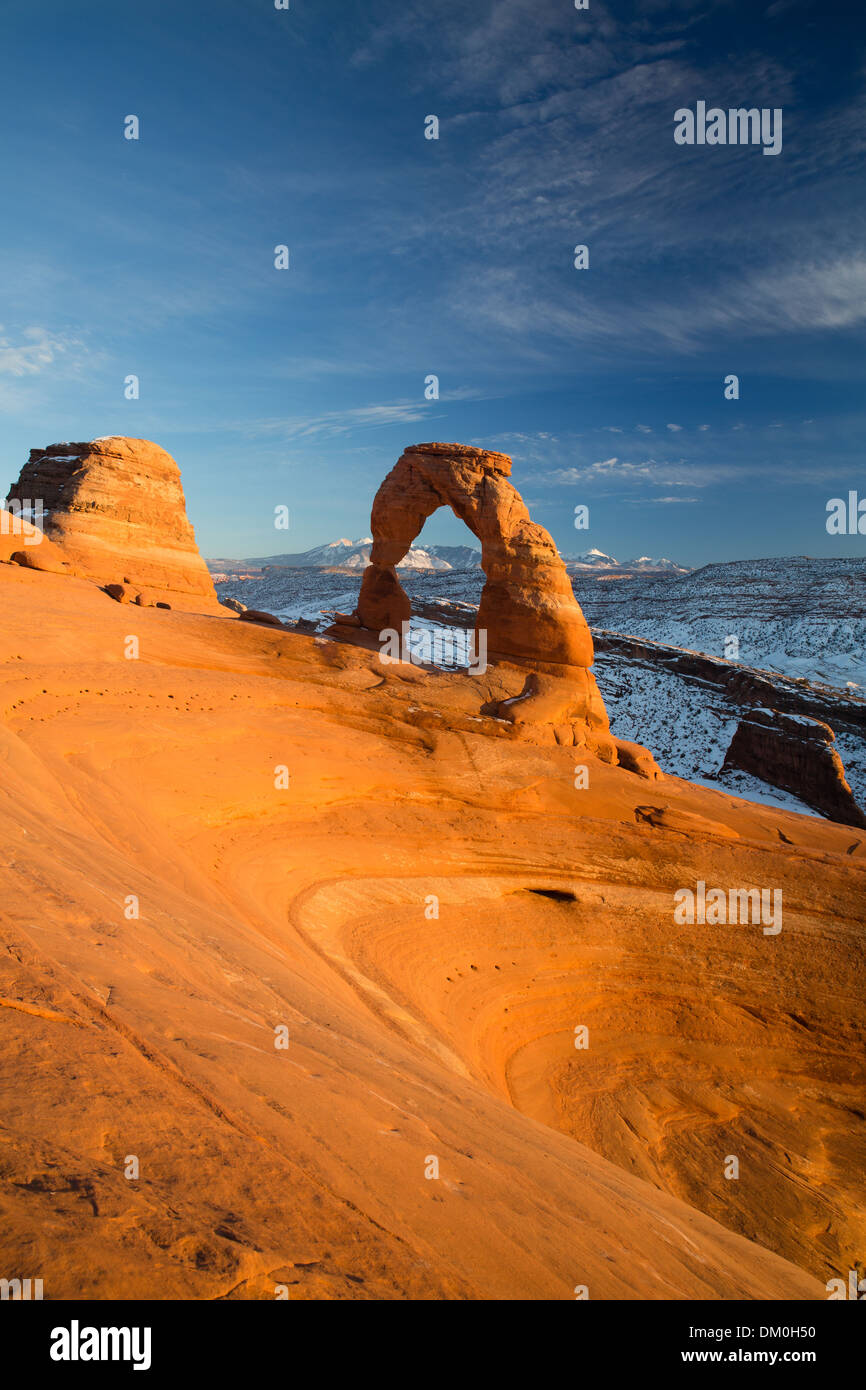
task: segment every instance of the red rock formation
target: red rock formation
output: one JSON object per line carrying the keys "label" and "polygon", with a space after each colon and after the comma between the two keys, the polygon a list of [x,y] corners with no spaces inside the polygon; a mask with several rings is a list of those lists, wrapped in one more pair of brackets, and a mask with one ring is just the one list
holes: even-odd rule
{"label": "red rock formation", "polygon": [[[546,726],[551,741],[586,746],[611,763],[620,760],[600,694],[589,668],[593,659],[592,639],[563,563],[548,532],[532,521],[521,497],[509,480],[512,460],[506,455],[460,444],[425,443],[408,448],[380,486],[372,506],[371,529],[374,540],[369,567],[365,570],[356,613],[341,622],[380,633],[388,629],[400,632],[412,609],[395,571],[429,516],[441,506],[450,506],[482,543],[482,567],[487,578],[479,608],[475,633],[485,632],[488,661],[524,670],[524,678],[487,703],[485,711],[510,722],[527,737],[537,737],[537,726]],[[623,749],[623,762],[646,777],[661,775],[649,754]]]}
{"label": "red rock formation", "polygon": [[[9,494],[10,500],[38,499],[43,507],[45,536],[59,548],[62,558],[87,577],[108,585],[126,584],[135,593],[145,589],[147,606],[167,601],[180,608],[222,612],[209,573],[197,549],[193,529],[188,519],[179,468],[170,455],[150,441],[121,437],[109,437],[89,442],[57,444],[34,450]],[[33,566],[41,569],[34,546]]]}
{"label": "red rock formation", "polygon": [[842,761],[834,746],[835,736],[831,727],[822,721],[801,715],[784,714],[772,709],[756,708],[740,721],[726,754],[724,767],[742,770],[791,793],[837,823],[866,828],[866,815],[857,804],[846,778]]}
{"label": "red rock formation", "polygon": [[240,621],[257,623],[282,629],[284,625],[276,615],[265,611],[245,608],[237,614]]}

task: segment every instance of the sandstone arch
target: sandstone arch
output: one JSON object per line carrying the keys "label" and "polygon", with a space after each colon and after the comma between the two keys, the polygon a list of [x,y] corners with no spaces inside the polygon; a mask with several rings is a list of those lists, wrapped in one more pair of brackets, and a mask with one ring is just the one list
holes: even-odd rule
{"label": "sandstone arch", "polygon": [[411,616],[411,604],[395,571],[429,516],[442,506],[450,506],[481,542],[485,583],[475,630],[486,630],[488,661],[522,671],[520,681],[488,710],[519,726],[546,725],[558,742],[585,745],[612,762],[628,759],[619,755],[628,747],[611,738],[606,711],[590,668],[593,658],[592,639],[564,565],[548,532],[532,520],[520,495],[510,481],[511,457],[462,444],[424,443],[407,448],[376,493],[371,512],[372,562],[365,570],[354,621],[373,632],[396,629]]}

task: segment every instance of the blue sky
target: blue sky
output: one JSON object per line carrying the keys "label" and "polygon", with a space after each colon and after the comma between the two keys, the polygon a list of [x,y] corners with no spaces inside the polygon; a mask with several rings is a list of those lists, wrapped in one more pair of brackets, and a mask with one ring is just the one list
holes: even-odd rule
{"label": "blue sky", "polygon": [[[435,439],[476,442],[513,454],[515,485],[566,553],[595,546],[619,556],[666,555],[687,563],[796,553],[866,555],[866,537],[827,536],[826,499],[866,486],[864,459],[866,24],[858,5],[797,0],[591,2],[584,12],[561,0],[295,0],[281,12],[269,0],[3,1],[0,100],[2,143],[0,402],[4,484],[13,481],[32,446],[117,433],[154,439],[178,459],[201,550],[212,557],[268,554],[368,532],[371,495],[406,444]],[[770,158],[756,146],[676,146],[674,110],[696,104],[783,108],[783,152]],[[423,531],[429,542],[463,542],[463,524],[441,510]],[[590,531],[573,530],[574,505],[590,506]],[[273,510],[288,505],[292,530],[274,532]],[[574,270],[574,245],[590,246],[590,269]],[[740,400],[723,399],[726,374],[740,376]],[[122,138],[126,115],[140,117],[140,140]],[[273,268],[277,244],[290,246],[290,270]],[[425,116],[439,116],[440,140],[424,140]],[[140,377],[140,400],[124,399],[124,378]],[[424,400],[427,375],[439,376],[440,400]]]}

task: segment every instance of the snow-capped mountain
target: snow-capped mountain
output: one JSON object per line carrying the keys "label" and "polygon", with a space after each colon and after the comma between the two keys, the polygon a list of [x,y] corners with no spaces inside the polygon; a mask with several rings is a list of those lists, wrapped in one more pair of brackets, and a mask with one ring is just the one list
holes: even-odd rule
{"label": "snow-capped mountain", "polygon": [[[306,551],[234,560],[220,558],[207,561],[211,574],[226,577],[234,574],[262,571],[266,569],[299,568],[362,570],[369,564],[373,540],[370,535],[355,540],[341,538],[312,548]],[[615,575],[646,574],[687,574],[689,569],[665,558],[657,559],[645,556],[621,562],[596,547],[583,552],[562,557],[569,572],[595,571]],[[466,545],[432,545],[413,545],[397,567],[402,570],[437,572],[449,570],[478,570],[481,563],[481,549]]]}
{"label": "snow-capped mountain", "polygon": [[[782,682],[787,709],[799,689],[807,713],[831,723],[849,782],[862,805],[866,805],[866,715],[851,715],[866,686],[866,559],[814,559],[794,557],[714,564],[687,574],[643,557],[644,571],[613,570],[598,562],[571,569],[576,596],[593,630],[596,647],[596,672],[614,732],[652,747],[665,771],[760,799],[771,795],[777,805],[779,793],[742,775],[722,776],[720,769],[739,718],[752,706],[739,696],[739,671]],[[335,611],[352,612],[364,570],[317,563],[297,568],[241,569],[215,577],[219,594],[277,614],[288,623],[304,622],[306,630],[326,630]],[[402,577],[417,620],[471,626],[485,580],[480,568],[454,566],[437,570],[417,568]],[[706,653],[724,671],[734,673],[729,687],[684,675],[681,668],[694,653]],[[429,546],[425,553],[447,563],[447,548]],[[631,573],[627,581],[611,584],[610,578]]]}
{"label": "snow-capped mountain", "polygon": [[456,570],[467,569],[479,569],[481,562],[481,550],[467,545],[455,546],[432,545],[426,547],[427,552],[437,558],[447,562],[450,567]]}
{"label": "snow-capped mountain", "polygon": [[589,570],[606,571],[620,575],[631,574],[685,574],[689,572],[688,568],[666,558],[655,558],[644,556],[620,562],[612,556],[597,548],[592,548],[574,555],[562,555],[568,571],[585,571]]}
{"label": "snow-capped mountain", "polygon": [[573,555],[562,555],[563,560],[568,568],[599,568],[606,569],[619,568],[619,563],[615,558],[596,548],[592,548]]}
{"label": "snow-capped mountain", "polygon": [[[343,538],[314,547],[306,552],[281,554],[240,560],[212,559],[207,562],[212,574],[226,576],[240,572],[259,571],[284,568],[301,568],[363,570],[369,564],[373,538],[368,536],[353,540]],[[468,546],[448,546],[430,545],[424,547],[412,546],[397,568],[403,570],[439,572],[451,569],[477,568],[480,564],[481,551]]]}
{"label": "snow-capped mountain", "polygon": [[657,558],[643,556],[622,562],[622,568],[630,571],[644,573],[659,573],[686,574],[690,572],[690,568],[681,565],[665,557]]}

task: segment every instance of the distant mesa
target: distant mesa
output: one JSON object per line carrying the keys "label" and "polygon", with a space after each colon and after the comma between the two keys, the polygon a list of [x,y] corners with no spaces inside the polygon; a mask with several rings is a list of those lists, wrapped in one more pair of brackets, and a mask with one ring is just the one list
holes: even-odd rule
{"label": "distant mesa", "polygon": [[26,562],[36,568],[47,568],[46,560],[59,558],[77,572],[104,585],[122,586],[122,596],[134,600],[138,593],[149,607],[164,604],[196,611],[222,612],[208,569],[198,551],[192,526],[188,520],[179,467],[168,453],[150,441],[117,436],[87,442],[54,444],[42,449],[34,449],[7,497],[25,507],[37,498],[43,506],[43,532],[53,547],[33,546]]}
{"label": "distant mesa", "polygon": [[358,627],[380,634],[387,629],[399,632],[411,613],[411,603],[395,572],[428,518],[442,506],[449,506],[481,542],[484,583],[475,630],[486,633],[487,659],[501,668],[498,691],[493,688],[485,712],[507,721],[529,739],[584,746],[610,763],[622,762],[646,776],[661,776],[649,753],[612,737],[604,705],[592,672],[593,648],[589,629],[574,594],[565,566],[549,533],[532,521],[521,497],[510,481],[511,459],[506,455],[466,445],[432,442],[409,447],[379,487],[372,506],[371,525],[373,540],[370,565],[365,569],[355,614],[337,621],[337,626]]}

